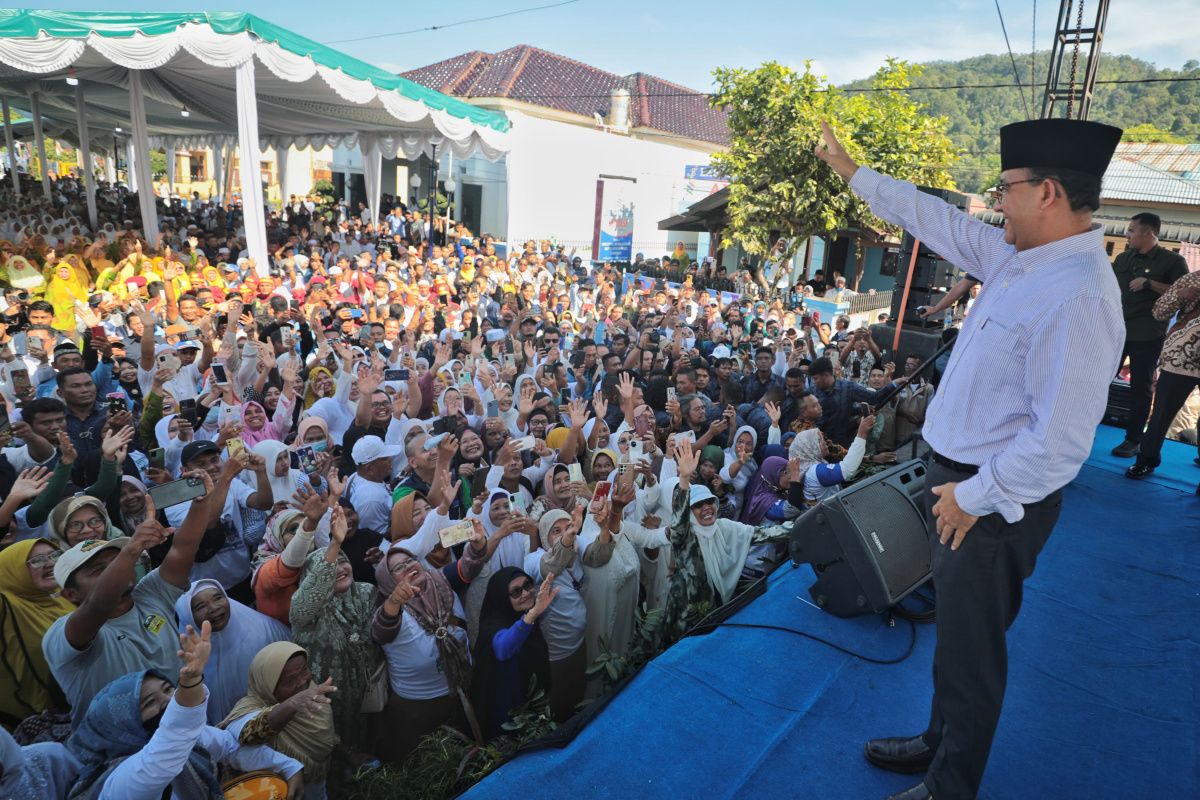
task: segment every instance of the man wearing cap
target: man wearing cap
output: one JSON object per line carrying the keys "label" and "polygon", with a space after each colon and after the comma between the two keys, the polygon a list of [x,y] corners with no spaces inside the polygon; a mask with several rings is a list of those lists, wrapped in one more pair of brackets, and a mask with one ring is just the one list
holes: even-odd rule
{"label": "man wearing cap", "polygon": [[[192,580],[211,579],[220,583],[231,597],[245,603],[253,602],[253,593],[250,585],[251,569],[251,549],[246,539],[242,513],[249,508],[265,511],[271,509],[276,500],[287,502],[293,498],[274,498],[264,459],[252,453],[221,460],[221,448],[215,441],[193,440],[184,447],[180,456],[183,473],[197,474],[204,473],[210,483],[208,513],[204,523],[207,532],[206,543],[217,549],[209,557],[193,566],[191,576]],[[166,509],[166,519],[172,525],[181,525],[189,508],[182,504]],[[255,479],[253,487],[237,478],[246,469],[252,470]]]}
{"label": "man wearing cap", "polygon": [[[171,532],[157,521],[153,500],[147,495],[147,517],[129,537],[81,542],[62,554],[53,569],[63,596],[78,607],[52,624],[43,637],[42,648],[51,671],[71,705],[73,728],[81,722],[93,697],[111,681],[130,672],[156,669],[168,675],[175,675],[181,666],[176,655],[179,640],[175,623],[175,603],[190,584],[189,574],[203,535],[208,514],[208,496],[196,499],[186,506],[187,514],[174,534],[171,546],[161,565],[135,583],[135,567],[144,552],[165,542]],[[209,494],[213,488],[205,476],[195,476],[204,480]]]}
{"label": "man wearing cap", "polygon": [[929,405],[923,433],[934,454],[926,480],[926,507],[935,530],[931,537],[931,565],[938,598],[932,713],[927,731],[914,737],[871,740],[865,755],[875,765],[898,772],[925,773],[924,781],[893,798],[971,798],[977,795],[1000,714],[1007,675],[1006,633],[1019,611],[1023,585],[1060,514],[1063,486],[1073,479],[1090,450],[1125,339],[1120,290],[1104,249],[1104,227],[1091,219],[1099,204],[1101,180],[1122,133],[1120,129],[1082,120],[1048,119],[1010,124],[1001,129],[1001,176],[995,209],[1005,216],[1004,229],[990,227],[906,182],[892,180],[854,162],[824,124],[824,144],[814,149],[880,217],[903,227],[939,254],[987,284],[962,329],[937,393]]}
{"label": "man wearing cap", "polygon": [[352,457],[357,467],[353,476],[348,479],[347,488],[348,496],[358,513],[361,528],[386,533],[390,530],[390,516],[392,505],[391,494],[385,482],[392,476],[393,459],[401,453],[401,446],[386,444],[379,436],[368,435],[360,437],[352,449]]}

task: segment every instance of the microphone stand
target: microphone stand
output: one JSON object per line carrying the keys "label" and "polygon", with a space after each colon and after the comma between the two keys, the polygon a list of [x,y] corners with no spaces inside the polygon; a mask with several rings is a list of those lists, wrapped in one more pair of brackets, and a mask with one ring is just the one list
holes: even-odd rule
{"label": "microphone stand", "polygon": [[[911,375],[907,376],[910,380],[916,377],[933,365],[939,357],[949,350],[955,343],[957,335],[943,342],[935,352],[924,362],[913,371]],[[893,385],[886,390],[883,396],[871,405],[873,411],[880,409],[890,401],[902,389],[904,385]]]}

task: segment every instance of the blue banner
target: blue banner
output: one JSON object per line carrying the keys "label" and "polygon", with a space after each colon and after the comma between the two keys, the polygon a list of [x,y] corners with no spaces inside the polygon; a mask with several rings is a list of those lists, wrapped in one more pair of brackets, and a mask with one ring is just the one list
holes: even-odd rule
{"label": "blue banner", "polygon": [[633,189],[635,185],[632,181],[604,179],[599,221],[599,248],[597,256],[598,261],[632,262],[634,214]]}

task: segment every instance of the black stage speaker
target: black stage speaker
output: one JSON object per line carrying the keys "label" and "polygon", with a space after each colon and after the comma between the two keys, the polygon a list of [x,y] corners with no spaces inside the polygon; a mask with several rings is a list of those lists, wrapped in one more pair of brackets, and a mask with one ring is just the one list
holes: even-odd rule
{"label": "black stage speaker", "polygon": [[[931,250],[922,242],[917,248],[917,257],[910,282],[908,270],[916,240],[907,230],[903,235],[897,258],[894,290],[891,311],[891,321],[902,320],[905,325],[922,325],[926,327],[942,327],[943,319],[925,321],[916,315],[916,309],[921,306],[935,305],[945,293],[936,290],[949,290],[962,275],[958,267]],[[967,196],[954,191],[924,187],[918,187],[921,192],[932,195],[964,211],[969,207],[970,200]],[[901,308],[905,284],[910,286],[907,305]]]}
{"label": "black stage speaker", "polygon": [[790,543],[791,558],[797,563],[810,563],[818,578],[809,591],[816,605],[841,618],[886,611],[931,577],[929,535],[923,510],[926,464],[916,458],[850,486],[803,514],[793,526]]}
{"label": "black stage speaker", "polygon": [[1117,427],[1123,428],[1127,426],[1132,407],[1131,391],[1129,382],[1118,378],[1113,380],[1110,385],[1106,410],[1102,421],[1106,424]]}

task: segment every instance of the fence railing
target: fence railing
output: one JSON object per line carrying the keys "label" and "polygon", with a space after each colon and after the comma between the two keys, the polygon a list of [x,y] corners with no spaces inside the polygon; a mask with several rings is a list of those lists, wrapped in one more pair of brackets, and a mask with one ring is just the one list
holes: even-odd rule
{"label": "fence railing", "polygon": [[866,293],[861,293],[849,298],[847,314],[858,314],[891,307],[894,290],[887,290],[882,292]]}

